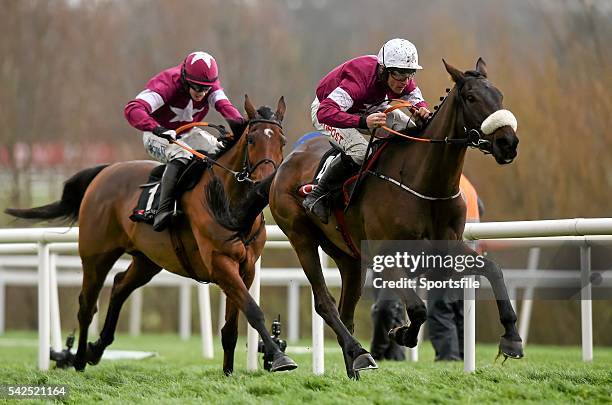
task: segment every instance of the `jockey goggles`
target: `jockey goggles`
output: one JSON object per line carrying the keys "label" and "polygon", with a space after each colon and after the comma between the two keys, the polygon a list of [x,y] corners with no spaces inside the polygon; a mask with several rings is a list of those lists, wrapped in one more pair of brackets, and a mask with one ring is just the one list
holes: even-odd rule
{"label": "jockey goggles", "polygon": [[192,82],[188,80],[187,81],[187,85],[196,92],[200,93],[202,92],[206,92],[211,89],[212,86],[208,85],[201,84]]}
{"label": "jockey goggles", "polygon": [[416,73],[416,70],[405,70],[389,69],[389,74],[394,80],[401,81],[411,80],[415,77]]}

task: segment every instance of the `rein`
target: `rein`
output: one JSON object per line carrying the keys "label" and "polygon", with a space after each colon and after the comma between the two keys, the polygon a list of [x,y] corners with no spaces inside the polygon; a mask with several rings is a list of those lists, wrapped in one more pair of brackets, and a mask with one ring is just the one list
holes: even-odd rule
{"label": "rein", "polygon": [[[464,127],[465,138],[460,138],[458,139],[446,137],[443,139],[427,139],[414,137],[394,130],[386,126],[381,126],[381,128],[397,136],[414,141],[435,144],[446,144],[463,145],[476,148],[487,154],[488,150],[484,149],[490,142],[484,139],[480,130],[473,128],[469,130]],[[388,108],[382,112],[388,114],[397,109],[406,108],[413,114],[417,111],[417,107],[405,100],[398,99],[394,100],[397,104]],[[445,97],[442,103],[447,99]]]}
{"label": "rein", "polygon": [[[429,139],[419,138],[404,134],[387,127],[387,126],[380,127],[393,134],[412,141],[436,144],[446,144],[463,145],[476,148],[486,154],[490,152],[484,148],[491,143],[487,140],[483,139],[481,131],[474,128],[469,130],[464,126],[464,131],[467,137],[457,139],[446,137],[443,139]],[[360,170],[358,179],[361,179],[363,173],[371,175],[383,180],[391,183],[419,198],[430,201],[447,201],[457,198],[461,193],[460,188],[453,195],[442,197],[435,197],[422,194],[411,188],[407,185],[391,177],[372,170],[364,170],[363,164]],[[397,99],[395,105],[383,110],[386,115],[397,109],[406,108],[413,114],[417,112],[417,107],[405,100]],[[443,99],[441,105],[446,99],[448,96]],[[348,203],[345,209],[345,212],[348,208]]]}
{"label": "rein", "polygon": [[[260,164],[271,163],[276,171],[277,167],[275,162],[268,158],[262,159],[252,167],[248,158],[248,147],[243,148],[245,150],[242,170],[238,171],[233,170],[213,159],[195,150],[177,139],[170,142],[191,153],[195,156],[213,165],[217,166],[233,175],[237,182],[247,181],[251,183],[256,183],[249,177]],[[194,122],[181,126],[176,130],[176,134],[178,135],[194,127],[206,126],[216,129],[224,139],[232,139],[233,137],[229,136],[224,126],[212,124],[205,122]],[[248,121],[246,136],[250,130],[251,125],[261,123],[266,123],[276,125],[282,129],[282,125],[277,121],[265,119],[253,119]]]}

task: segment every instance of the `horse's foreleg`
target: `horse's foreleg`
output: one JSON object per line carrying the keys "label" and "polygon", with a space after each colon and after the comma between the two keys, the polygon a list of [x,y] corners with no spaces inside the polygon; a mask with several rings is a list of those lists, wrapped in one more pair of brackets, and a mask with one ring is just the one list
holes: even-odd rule
{"label": "horse's foreleg", "polygon": [[[484,267],[480,268],[474,267],[468,269],[463,272],[464,275],[484,275],[490,283],[495,297],[501,322],[505,330],[505,334],[501,336],[499,348],[500,353],[507,357],[516,358],[523,358],[523,351],[522,340],[518,333],[516,325],[517,317],[515,312],[510,302],[501,267],[491,260],[487,258],[483,258],[484,262]],[[467,245],[463,244],[461,253],[467,255],[475,256],[478,254],[471,249]]]}
{"label": "horse's foreleg", "polygon": [[115,276],[106,317],[103,328],[100,334],[100,338],[94,343],[89,343],[87,353],[86,359],[89,364],[97,364],[102,356],[104,350],[114,341],[114,335],[122,306],[129,296],[133,291],[149,282],[162,268],[157,265],[144,256],[134,256],[132,262],[126,271],[119,273]]}
{"label": "horse's foreleg", "polygon": [[308,240],[300,240],[290,237],[301,264],[312,287],[315,301],[315,310],[335,332],[343,351],[344,356],[348,357],[347,366],[347,375],[351,378],[355,378],[355,371],[378,368],[375,362],[371,356],[352,335],[341,319],[333,298],[328,289],[323,275],[316,245],[312,242]]}
{"label": "horse's foreleg", "polygon": [[[213,261],[215,280],[225,293],[228,299],[232,301],[245,315],[249,323],[259,334],[263,340],[266,352],[272,354],[273,358],[272,366],[270,371],[280,371],[291,370],[297,367],[296,363],[292,359],[285,355],[275,343],[265,326],[264,314],[261,309],[249,294],[247,287],[240,274],[238,263],[226,256],[217,256]],[[252,280],[254,272],[254,268],[250,268],[248,271]]]}
{"label": "horse's foreleg", "polygon": [[225,324],[221,330],[222,338],[222,344],[224,352],[223,367],[224,374],[229,376],[233,373],[234,363],[234,356],[238,335],[238,314],[239,316],[238,308],[232,300],[226,300]]}
{"label": "horse's foreleg", "polygon": [[78,348],[74,360],[74,366],[77,371],[84,371],[86,364],[87,342],[88,328],[92,320],[93,316],[97,311],[97,300],[105,279],[114,262],[118,259],[122,252],[113,252],[101,255],[82,257],[83,273],[82,289],[79,298],[79,309],[78,313],[79,329],[79,335]]}

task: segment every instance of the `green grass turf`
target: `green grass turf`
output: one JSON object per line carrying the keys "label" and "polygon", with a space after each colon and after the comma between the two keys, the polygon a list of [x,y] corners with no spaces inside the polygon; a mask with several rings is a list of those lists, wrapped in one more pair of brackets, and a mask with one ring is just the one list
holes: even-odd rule
{"label": "green grass turf", "polygon": [[[379,370],[361,373],[361,381],[349,381],[346,376],[341,355],[335,342],[326,341],[325,376],[312,376],[310,354],[289,354],[300,365],[296,371],[282,373],[246,372],[245,342],[242,338],[238,343],[234,376],[225,377],[221,371],[222,355],[219,340],[215,340],[215,360],[204,360],[201,356],[201,342],[197,336],[182,342],[177,335],[146,335],[139,337],[119,335],[110,349],[156,351],[156,357],[143,360],[121,361],[102,360],[98,366],[88,366],[82,374],[71,369],[41,372],[36,369],[37,355],[36,334],[31,332],[10,332],[0,337],[0,384],[39,385],[67,384],[71,393],[63,402],[80,404],[97,402],[123,404],[128,403],[254,403],[320,404],[335,403],[368,404],[429,403],[572,403],[612,403],[612,348],[595,348],[593,364],[582,363],[580,347],[527,346],[525,359],[518,361],[509,360],[503,365],[493,363],[496,352],[495,345],[477,344],[477,371],[472,374],[463,373],[461,363],[434,363],[432,350],[428,341],[422,345],[419,362],[381,362]],[[308,340],[300,343],[308,346]]]}

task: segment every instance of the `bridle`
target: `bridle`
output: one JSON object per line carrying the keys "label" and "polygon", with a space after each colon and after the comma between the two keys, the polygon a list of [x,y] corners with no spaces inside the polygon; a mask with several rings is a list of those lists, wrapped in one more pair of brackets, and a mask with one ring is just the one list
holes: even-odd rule
{"label": "bridle", "polygon": [[[261,164],[272,164],[276,173],[277,165],[271,158],[265,158],[258,161],[255,165],[251,165],[248,156],[248,138],[244,150],[243,166],[240,171],[236,171],[229,168],[215,160],[195,150],[177,139],[171,142],[186,150],[202,160],[218,167],[233,175],[237,182],[242,182],[246,181],[252,183],[256,182],[249,177]],[[224,126],[212,124],[205,122],[193,122],[180,127],[176,130],[176,134],[178,135],[194,127],[205,126],[210,127],[216,130],[220,133],[222,139],[226,139],[230,138]],[[248,121],[245,132],[242,136],[248,137],[252,125],[262,123],[272,124],[278,126],[282,130],[282,125],[279,121],[268,119],[256,118]]]}
{"label": "bridle", "polygon": [[[277,163],[269,158],[263,158],[253,165],[251,165],[248,155],[248,138],[247,141],[247,145],[244,149],[244,157],[242,170],[238,172],[233,172],[235,179],[239,182],[247,181],[254,183],[250,176],[261,164],[272,164],[276,173],[277,168]],[[257,118],[249,120],[246,130],[246,132],[243,136],[248,136],[252,125],[262,123],[278,126],[282,133],[282,126],[279,121],[268,119]]]}
{"label": "bridle", "polygon": [[[397,136],[414,141],[419,142],[435,144],[440,144],[464,146],[475,148],[486,154],[490,154],[490,141],[485,139],[482,131],[478,128],[472,128],[468,129],[463,126],[465,137],[461,138],[450,138],[447,136],[443,139],[430,139],[414,137],[394,130],[386,126],[382,126],[381,128]],[[419,109],[408,101],[400,99],[393,100],[396,104],[383,111],[386,115],[397,109],[406,108],[414,115]],[[448,97],[448,95],[444,97],[437,110],[428,121],[432,120]],[[461,104],[462,116],[465,109],[465,105],[459,94],[458,96]]]}
{"label": "bridle", "polygon": [[[435,144],[456,145],[476,148],[485,154],[491,154],[490,149],[491,141],[484,139],[484,135],[480,128],[468,128],[462,125],[465,137],[461,138],[449,138],[448,136],[443,139],[430,139],[420,138],[401,133],[383,125],[381,128],[395,135],[412,141]],[[352,196],[362,177],[363,172],[374,176],[382,180],[389,182],[414,195],[419,198],[431,201],[442,201],[456,199],[461,193],[460,189],[450,195],[442,197],[430,196],[418,192],[402,182],[385,175],[372,170],[365,170],[365,164],[362,164],[358,176],[358,181],[351,194],[345,210],[348,209]],[[398,99],[393,100],[396,104],[384,110],[384,114],[388,114],[397,109],[402,108],[407,108],[413,115],[419,110],[416,106],[405,100]],[[466,107],[460,95],[460,87],[457,91],[461,110],[462,121],[465,121],[463,117]],[[429,122],[439,112],[442,105],[447,99],[450,91],[448,93],[437,107],[435,113],[430,117]],[[368,156],[373,140],[376,136],[372,136],[368,145],[366,152],[366,156]]]}

